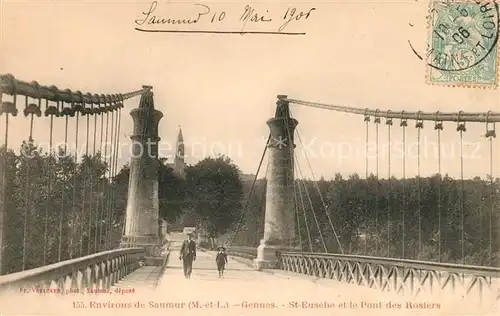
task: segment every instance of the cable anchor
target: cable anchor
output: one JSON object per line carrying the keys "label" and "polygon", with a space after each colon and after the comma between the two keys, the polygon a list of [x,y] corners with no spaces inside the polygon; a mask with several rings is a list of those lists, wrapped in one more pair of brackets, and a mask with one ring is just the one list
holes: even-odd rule
{"label": "cable anchor", "polygon": [[[67,116],[74,117],[76,111],[74,107],[74,101],[67,102],[63,101],[61,101],[61,106],[60,115],[63,116]],[[66,105],[70,104],[69,105],[69,106]]]}
{"label": "cable anchor", "polygon": [[423,121],[420,117],[421,113],[421,111],[418,111],[417,113],[417,117],[415,127],[420,129],[423,128]]}
{"label": "cable anchor", "polygon": [[[485,137],[488,138],[495,138],[496,136],[495,126],[495,122],[489,122],[490,117],[491,115],[491,111],[489,111],[487,112],[486,123],[486,130]],[[491,127],[490,129],[490,124],[492,124]]]}
{"label": "cable anchor", "polygon": [[465,121],[461,121],[461,118],[463,111],[459,111],[457,118],[457,126],[456,130],[462,132],[466,132],[466,130]]}
{"label": "cable anchor", "polygon": [[392,126],[393,124],[392,118],[389,118],[389,115],[391,111],[389,110],[387,110],[386,117],[386,125],[388,125]]}
{"label": "cable anchor", "polygon": [[407,126],[407,120],[408,119],[404,118],[404,114],[405,112],[403,109],[401,112],[401,118],[402,116],[400,123],[400,127],[406,128]]}
{"label": "cable anchor", "polygon": [[378,116],[379,109],[377,109],[375,110],[375,114],[374,123],[376,124],[380,124],[381,120],[379,114]]}
{"label": "cable anchor", "polygon": [[[13,101],[2,101],[0,105],[0,115],[4,114],[2,113],[10,114],[15,117],[18,113],[17,106],[16,108],[17,102],[17,87],[15,78],[11,75],[10,74],[5,76],[9,84],[1,83],[0,82],[2,90],[6,90],[12,92],[10,93],[13,97]],[[0,101],[2,98],[2,93],[0,93]]]}
{"label": "cable anchor", "polygon": [[443,130],[443,121],[438,119],[439,115],[439,111],[437,111],[435,115],[435,124],[434,129],[437,130]]}

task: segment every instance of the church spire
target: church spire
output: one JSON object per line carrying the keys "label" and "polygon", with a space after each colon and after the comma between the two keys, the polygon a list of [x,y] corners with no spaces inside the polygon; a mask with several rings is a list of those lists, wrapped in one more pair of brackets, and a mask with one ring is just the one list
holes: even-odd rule
{"label": "church spire", "polygon": [[182,130],[180,126],[179,125],[179,130],[177,138],[176,149],[176,151],[174,161],[174,171],[178,174],[182,176],[184,175],[185,163],[184,157],[185,155],[184,141],[183,139]]}
{"label": "church spire", "polygon": [[177,139],[177,143],[178,145],[182,143],[183,143],[183,139],[182,130],[179,124],[179,130]]}
{"label": "church spire", "polygon": [[177,138],[176,149],[176,157],[178,157],[178,156],[183,158],[184,156],[184,143],[183,139],[182,130],[180,126],[179,125],[179,130]]}

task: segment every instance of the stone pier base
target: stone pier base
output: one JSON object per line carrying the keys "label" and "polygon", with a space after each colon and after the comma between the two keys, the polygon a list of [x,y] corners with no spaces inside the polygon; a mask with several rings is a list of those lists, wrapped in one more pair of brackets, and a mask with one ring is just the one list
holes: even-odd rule
{"label": "stone pier base", "polygon": [[146,252],[144,260],[144,264],[148,266],[160,266],[163,264],[162,247],[162,242],[158,236],[123,236],[121,241],[120,248],[127,248],[131,247],[138,248],[142,247],[145,248]]}
{"label": "stone pier base", "polygon": [[282,249],[282,247],[270,245],[266,245],[265,243],[261,243],[257,249],[257,258],[253,260],[253,265],[254,269],[258,270],[267,269],[278,269],[278,258],[276,254],[278,250]]}

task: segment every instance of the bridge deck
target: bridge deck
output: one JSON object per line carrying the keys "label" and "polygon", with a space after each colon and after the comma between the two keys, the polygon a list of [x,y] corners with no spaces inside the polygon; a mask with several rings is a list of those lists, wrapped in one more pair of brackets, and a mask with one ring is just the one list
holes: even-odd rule
{"label": "bridge deck", "polygon": [[[29,293],[15,299],[0,302],[0,315],[65,315],[69,312],[84,315],[136,315],[140,312],[144,315],[226,315],[237,316],[260,315],[336,315],[358,315],[366,313],[368,315],[471,315],[463,307],[450,309],[453,305],[441,303],[441,308],[408,308],[407,303],[437,303],[437,300],[413,300],[352,285],[343,284],[329,280],[316,280],[311,277],[280,271],[257,272],[238,258],[229,257],[229,263],[223,279],[219,279],[215,266],[215,253],[199,251],[193,267],[193,273],[190,281],[183,277],[182,264],[178,257],[179,241],[174,241],[171,250],[170,260],[164,273],[155,287],[157,268],[143,267],[120,282],[108,293],[99,295],[86,293],[67,294],[63,296]],[[390,301],[394,304],[401,304],[400,308],[385,308]],[[325,302],[333,305],[328,308],[324,308]]]}

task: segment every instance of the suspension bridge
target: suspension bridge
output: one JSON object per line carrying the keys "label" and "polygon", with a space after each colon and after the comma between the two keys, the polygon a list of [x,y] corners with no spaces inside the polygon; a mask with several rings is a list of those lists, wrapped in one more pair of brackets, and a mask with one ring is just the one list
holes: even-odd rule
{"label": "suspension bridge", "polygon": [[[495,125],[500,119],[500,113],[384,111],[309,102],[278,96],[275,115],[267,121],[270,131],[251,189],[250,200],[267,154],[266,186],[263,196],[265,211],[259,245],[242,245],[235,242],[249,204],[227,243],[230,259],[226,279],[217,281],[213,260],[214,253],[206,249],[200,251],[195,262],[193,280],[183,280],[177,255],[183,235],[177,232],[165,237],[159,223],[157,166],[154,159],[158,154],[158,126],[163,114],[154,108],[153,87],[145,86],[136,91],[116,94],[86,93],[18,80],[13,75],[1,75],[0,80],[0,127],[3,137],[0,171],[0,288],[3,314],[19,312],[20,306],[10,295],[23,295],[33,303],[22,307],[22,313],[38,313],[37,308],[62,313],[70,309],[74,312],[128,313],[138,309],[148,309],[148,313],[162,313],[171,308],[177,314],[210,313],[222,315],[275,313],[276,308],[301,315],[307,309],[331,315],[334,310],[355,314],[364,309],[386,315],[390,313],[455,314],[495,310],[500,299],[498,178],[493,177]],[[308,187],[297,158],[295,141],[302,142],[290,105],[312,107],[360,116],[365,125],[366,144],[372,121],[376,128],[377,160],[375,174],[370,174],[367,156],[365,179],[357,179],[365,195],[353,197],[347,206],[351,213],[339,214],[340,206],[329,203],[307,160],[314,178]],[[423,194],[426,183],[420,174],[420,134],[425,122],[432,123],[438,142],[446,124],[454,125],[461,143],[459,180],[442,176],[440,155],[437,164],[433,195]],[[403,147],[409,122],[414,122],[418,135],[417,177],[407,180],[403,154],[403,179],[394,179],[389,146],[388,177],[384,180],[378,169],[379,126],[385,122],[388,143],[394,133],[403,133]],[[489,144],[489,168],[486,180],[464,178],[463,139],[467,124],[485,126],[484,135]],[[116,184],[120,177],[118,167],[122,113],[125,102],[140,96],[139,106],[130,111],[134,121],[130,175],[125,202]],[[426,261],[421,259],[427,239],[435,240],[437,256]],[[91,289],[96,293],[122,293],[107,301],[90,296],[75,296]],[[468,188],[482,187],[479,210],[470,202]],[[9,142],[13,134],[27,134],[18,155],[16,145]],[[28,121],[28,131],[14,130],[9,126],[12,120]],[[34,137],[49,140],[48,153],[39,150]],[[48,126],[48,135],[33,135],[36,124]],[[437,207],[432,221],[427,220],[429,202]],[[471,223],[470,209],[481,214],[479,223]],[[478,262],[468,263],[475,251],[484,255]],[[126,214],[117,214],[118,203],[126,203]],[[451,244],[458,245],[451,258],[445,258]],[[447,242],[443,232],[451,229],[453,242]],[[63,145],[54,146],[55,136],[64,138]],[[64,135],[54,135],[55,125],[63,128]],[[453,194],[443,189],[458,183]],[[64,308],[58,300],[71,300]],[[395,130],[396,119],[400,129]]]}

